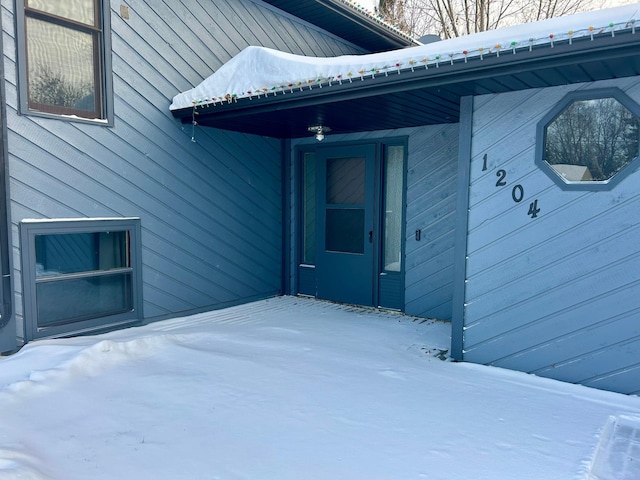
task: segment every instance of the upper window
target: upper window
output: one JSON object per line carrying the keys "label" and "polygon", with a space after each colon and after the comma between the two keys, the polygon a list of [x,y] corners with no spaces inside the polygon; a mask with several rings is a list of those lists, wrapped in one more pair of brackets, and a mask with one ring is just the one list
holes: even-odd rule
{"label": "upper window", "polygon": [[18,12],[23,15],[23,28],[18,28],[21,57],[21,108],[23,113],[40,113],[103,120],[108,118],[107,92],[110,88],[106,51],[108,11],[106,7],[107,0],[18,0]]}
{"label": "upper window", "polygon": [[538,164],[561,186],[577,189],[594,189],[609,188],[632,170],[630,166],[638,160],[640,153],[640,107],[618,89],[609,89],[597,91],[575,92],[570,94],[539,123],[539,131]]}

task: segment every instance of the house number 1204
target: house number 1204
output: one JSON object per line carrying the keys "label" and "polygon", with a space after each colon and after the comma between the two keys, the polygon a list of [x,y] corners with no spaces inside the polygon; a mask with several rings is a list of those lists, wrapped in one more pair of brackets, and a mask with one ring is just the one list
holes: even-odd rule
{"label": "house number 1204", "polygon": [[[525,193],[524,188],[521,184],[516,184],[512,189],[511,193],[512,199],[515,203],[520,203],[524,198]],[[507,185],[507,172],[503,169],[499,169],[496,173],[497,180],[495,186],[497,187],[503,187]],[[537,218],[540,209],[538,206],[538,200],[536,199],[530,203],[528,212],[527,214],[533,218]],[[483,157],[483,171],[487,170],[487,153]]]}

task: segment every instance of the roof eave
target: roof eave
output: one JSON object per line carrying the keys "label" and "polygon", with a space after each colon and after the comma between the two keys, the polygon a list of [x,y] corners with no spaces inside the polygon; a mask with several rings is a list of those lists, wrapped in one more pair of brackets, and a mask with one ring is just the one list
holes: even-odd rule
{"label": "roof eave", "polygon": [[[259,98],[243,98],[226,102],[174,110],[173,115],[186,123],[192,123],[195,111],[199,125],[220,127],[225,120],[247,118],[275,114],[329,104],[335,106],[343,102],[415,92],[436,92],[440,89],[456,90],[458,96],[483,94],[520,90],[528,88],[505,87],[510,83],[499,80],[518,76],[523,73],[565,68],[570,65],[616,59],[634,58],[636,63],[630,74],[640,74],[637,67],[640,63],[640,37],[629,32],[617,32],[615,36],[602,35],[589,39],[574,40],[571,44],[567,43],[534,47],[530,51],[508,52],[460,61],[444,62],[436,68],[405,70],[398,74],[370,76],[324,86],[263,95]],[[597,79],[617,78],[628,75],[611,72]],[[497,80],[494,87],[488,90],[484,83],[480,89],[479,84],[487,80]],[[282,137],[304,136],[306,127],[297,135],[283,131]],[[577,83],[570,79],[563,81],[557,81],[554,85]],[[369,130],[365,119],[361,124],[361,131]],[[257,133],[254,128],[250,133]]]}
{"label": "roof eave", "polygon": [[317,2],[325,5],[330,9],[341,15],[347,17],[357,25],[376,34],[389,43],[389,50],[420,45],[419,41],[404,33],[389,24],[369,15],[363,13],[351,4],[346,4],[339,0],[316,0]]}
{"label": "roof eave", "polygon": [[[311,23],[371,52],[379,52],[420,45],[419,41],[407,34],[368,13],[359,6],[339,0],[298,0],[294,1],[282,0],[264,0],[268,3],[295,16]],[[310,8],[309,4],[321,8],[325,15],[317,15],[317,8]],[[345,29],[339,19],[346,19],[349,27]],[[329,17],[325,14],[329,12]]]}

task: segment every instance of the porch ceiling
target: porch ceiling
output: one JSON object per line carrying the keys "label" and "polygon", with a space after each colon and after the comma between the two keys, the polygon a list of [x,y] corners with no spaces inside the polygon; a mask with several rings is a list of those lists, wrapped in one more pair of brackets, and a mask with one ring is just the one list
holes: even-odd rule
{"label": "porch ceiling", "polygon": [[[198,125],[279,138],[297,138],[309,136],[308,127],[321,124],[330,127],[332,134],[389,129],[433,124],[458,122],[460,98],[464,96],[506,92],[640,75],[640,36],[627,31],[573,42],[541,47],[515,54],[504,52],[500,55],[490,54],[485,57],[453,62],[444,61],[436,68],[416,67],[415,71],[404,71],[400,74],[379,75],[374,78],[356,79],[350,82],[254,99],[242,98],[232,103],[198,107]],[[192,122],[192,108],[186,108],[172,112],[185,123]]]}

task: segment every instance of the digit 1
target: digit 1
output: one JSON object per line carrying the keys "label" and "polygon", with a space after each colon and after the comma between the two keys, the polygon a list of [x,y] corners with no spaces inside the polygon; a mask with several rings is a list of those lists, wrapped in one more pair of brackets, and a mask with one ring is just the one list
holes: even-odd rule
{"label": "digit 1", "polygon": [[529,215],[533,218],[537,218],[537,214],[540,212],[540,208],[538,208],[538,200],[536,199],[530,204],[528,214]]}
{"label": "digit 1", "polygon": [[487,169],[487,154],[485,153],[483,157],[483,166],[482,171],[486,171]]}

